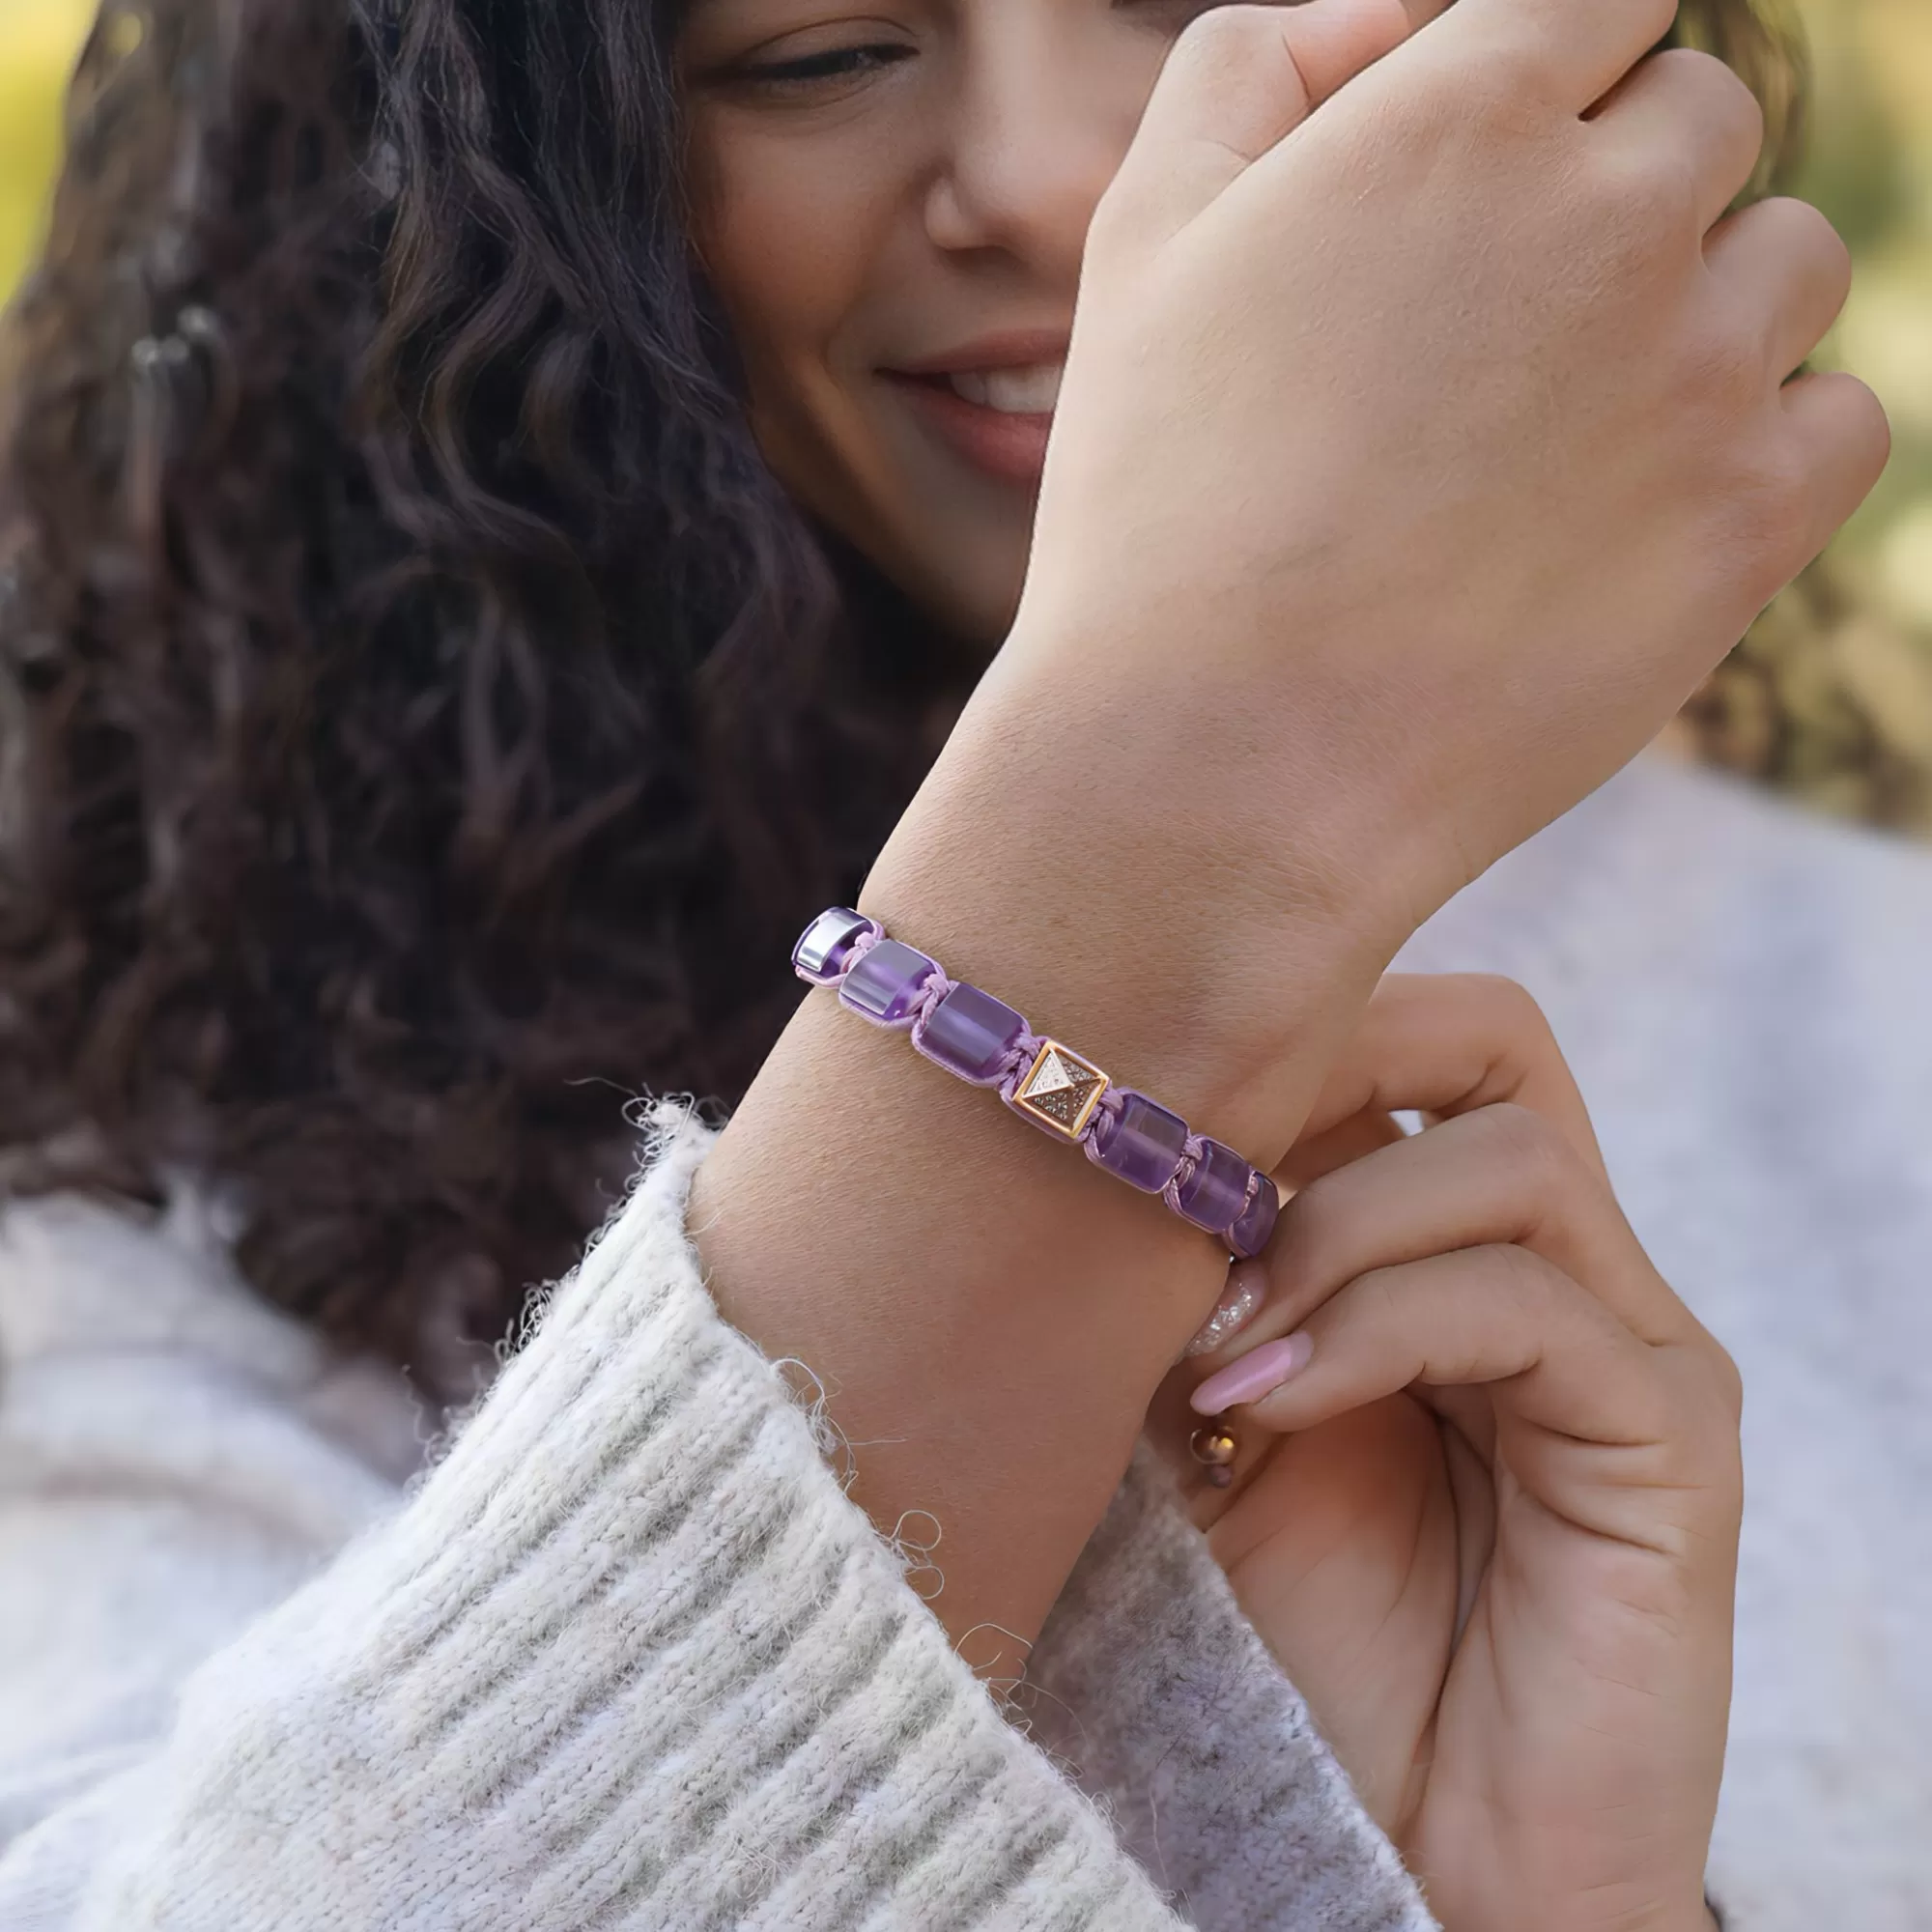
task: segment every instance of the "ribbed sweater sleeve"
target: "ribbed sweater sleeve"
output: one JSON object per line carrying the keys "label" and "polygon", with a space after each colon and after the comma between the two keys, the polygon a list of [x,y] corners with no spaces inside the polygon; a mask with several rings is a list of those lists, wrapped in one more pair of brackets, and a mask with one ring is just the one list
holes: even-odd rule
{"label": "ribbed sweater sleeve", "polygon": [[641,1176],[442,1458],[408,1500],[186,1679],[168,1731],[152,1749],[53,1809],[0,1861],[0,1922],[99,1932],[290,1932],[463,1927],[539,1932],[748,1927],[1176,1927],[1180,1923],[1094,1807],[1000,1712],[829,1466],[781,1371],[715,1313],[682,1225],[686,1186],[708,1134],[661,1104]]}

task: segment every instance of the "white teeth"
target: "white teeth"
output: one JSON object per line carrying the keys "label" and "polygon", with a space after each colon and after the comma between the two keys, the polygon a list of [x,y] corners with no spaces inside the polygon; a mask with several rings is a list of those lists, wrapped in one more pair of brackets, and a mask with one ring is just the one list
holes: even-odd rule
{"label": "white teeth", "polygon": [[1063,360],[1034,365],[952,373],[947,379],[954,391],[967,401],[1007,413],[1050,413],[1055,409],[1065,365]]}

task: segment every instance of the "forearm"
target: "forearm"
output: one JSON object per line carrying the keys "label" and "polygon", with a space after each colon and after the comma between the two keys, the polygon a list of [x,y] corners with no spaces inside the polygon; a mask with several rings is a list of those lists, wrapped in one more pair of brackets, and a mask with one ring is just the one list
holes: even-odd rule
{"label": "forearm", "polygon": [[[772,1355],[801,1359],[826,1385],[830,1417],[855,1448],[855,1497],[889,1536],[908,1512],[929,1512],[944,1538],[933,1557],[946,1581],[934,1608],[957,1638],[989,1624],[1030,1642],[1118,1481],[1152,1392],[1219,1292],[1227,1258],[1216,1241],[1010,1117],[990,1093],[964,1086],[823,995],[807,998],[694,1184],[690,1226],[723,1312]],[[1113,833],[1144,844],[1146,897],[1095,892],[1095,876],[1116,876],[1088,827],[1057,842],[992,839],[996,815],[966,795],[979,761],[937,776],[860,895],[861,908],[961,976],[1019,1007],[1032,1021],[1266,1167],[1286,1150],[1339,1037],[1370,992],[1386,953],[1374,923],[1342,916],[1318,886],[1248,914],[1231,888],[1224,930],[1185,918],[1162,933],[1162,834],[1122,821]],[[1056,781],[1009,745],[1006,768],[1032,784],[1041,823],[1079,826],[1078,803],[1048,797]],[[964,1648],[977,1664],[1015,1661],[985,1632]]]}

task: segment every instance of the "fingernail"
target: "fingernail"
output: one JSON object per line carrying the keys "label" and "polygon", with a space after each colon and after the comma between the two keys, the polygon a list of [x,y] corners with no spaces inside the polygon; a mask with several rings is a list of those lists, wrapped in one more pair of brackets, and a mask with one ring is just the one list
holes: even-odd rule
{"label": "fingernail", "polygon": [[1266,1295],[1267,1278],[1265,1266],[1251,1258],[1236,1264],[1230,1271],[1222,1299],[1186,1347],[1185,1355],[1191,1357],[1212,1351],[1244,1326],[1262,1307]]}
{"label": "fingernail", "polygon": [[1239,1404],[1253,1401],[1286,1382],[1307,1365],[1313,1353],[1312,1336],[1305,1329],[1263,1345],[1202,1383],[1190,1396],[1191,1406],[1200,1413],[1212,1414]]}

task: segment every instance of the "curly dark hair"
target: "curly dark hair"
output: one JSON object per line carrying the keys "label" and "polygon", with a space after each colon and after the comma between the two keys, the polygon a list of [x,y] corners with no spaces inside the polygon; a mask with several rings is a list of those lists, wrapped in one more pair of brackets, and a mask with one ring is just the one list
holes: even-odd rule
{"label": "curly dark hair", "polygon": [[[853,893],[971,686],[972,658],[788,501],[760,461],[740,410],[729,342],[686,249],[666,11],[630,0],[389,0],[358,14],[337,0],[107,0],[76,73],[49,245],[9,318],[0,538],[0,1129],[9,1187],[82,1186],[156,1203],[184,1173],[215,1184],[234,1209],[239,1265],[267,1298],[329,1331],[421,1367],[434,1323],[503,1334],[526,1287],[567,1266],[629,1159],[622,1097],[644,1088],[736,1101],[801,994],[784,954],[810,911]],[[1729,57],[1760,89],[1783,151],[1799,102],[1794,42],[1747,0],[1691,0],[1680,30]]]}

